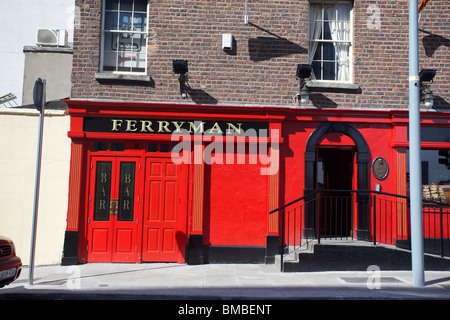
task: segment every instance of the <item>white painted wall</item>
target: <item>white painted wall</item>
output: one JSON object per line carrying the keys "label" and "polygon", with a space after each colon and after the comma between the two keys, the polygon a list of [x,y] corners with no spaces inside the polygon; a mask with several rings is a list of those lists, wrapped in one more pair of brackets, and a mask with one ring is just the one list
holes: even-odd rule
{"label": "white painted wall", "polygon": [[72,46],[74,25],[75,9],[75,0],[0,0],[0,97],[12,92],[17,98],[10,105],[22,105],[22,95],[24,72],[24,66],[25,56],[23,52],[23,46],[36,46],[36,33],[39,28],[64,29],[68,29],[69,41],[69,46]]}
{"label": "white painted wall", "polygon": [[[15,242],[17,253],[25,265],[29,264],[34,201],[37,145],[38,139],[39,111],[28,109],[0,108],[0,234],[11,238]],[[69,129],[70,119],[66,112],[58,110],[49,110],[45,112],[41,175],[35,265],[61,264],[67,213],[70,154],[70,139],[66,136]]]}

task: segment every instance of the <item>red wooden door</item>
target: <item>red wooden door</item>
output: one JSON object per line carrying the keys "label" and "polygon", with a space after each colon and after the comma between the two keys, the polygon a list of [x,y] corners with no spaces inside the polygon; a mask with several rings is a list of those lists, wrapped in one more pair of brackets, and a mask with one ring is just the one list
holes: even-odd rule
{"label": "red wooden door", "polygon": [[148,158],[146,162],[144,207],[143,220],[143,234],[142,257],[142,261],[173,262],[184,262],[184,247],[186,243],[186,216],[187,182],[187,171],[183,164],[174,164],[170,158]]}
{"label": "red wooden door", "polygon": [[106,157],[96,157],[91,160],[90,172],[89,210],[88,215],[88,262],[138,262],[140,246],[138,242],[139,219],[138,215],[139,209],[139,174],[140,168],[139,159],[123,157],[118,158]]}

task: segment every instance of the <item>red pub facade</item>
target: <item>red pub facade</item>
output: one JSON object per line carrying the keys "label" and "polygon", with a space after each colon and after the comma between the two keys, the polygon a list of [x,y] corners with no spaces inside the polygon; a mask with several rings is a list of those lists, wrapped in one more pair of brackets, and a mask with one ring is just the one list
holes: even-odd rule
{"label": "red pub facade", "polygon": [[[73,94],[67,101],[71,122],[68,135],[72,142],[67,223],[63,264],[97,262],[176,262],[181,263],[272,262],[281,244],[296,241],[297,237],[313,238],[324,228],[335,229],[340,236],[362,240],[374,240],[374,221],[383,234],[376,241],[388,243],[387,238],[408,239],[408,230],[398,227],[408,223],[396,213],[395,225],[374,219],[373,200],[363,202],[363,196],[353,196],[340,212],[344,220],[330,219],[322,224],[305,209],[298,222],[282,222],[280,212],[269,212],[316,190],[350,190],[362,192],[376,190],[407,197],[408,193],[407,27],[407,3],[374,1],[370,6],[364,1],[261,1],[249,4],[245,22],[243,1],[203,1],[79,0],[80,20],[74,38]],[[421,59],[423,67],[437,69],[433,85],[435,107],[422,110],[423,185],[442,188],[441,201],[448,201],[450,180],[448,168],[438,164],[438,156],[450,149],[450,122],[448,80],[450,63],[444,34],[448,34],[450,12],[447,5],[431,2],[422,10]],[[304,83],[295,78],[298,64],[311,65],[312,71]],[[302,233],[281,235],[282,223],[298,225]],[[189,71],[177,72],[174,63],[180,59],[187,60]],[[303,100],[305,92],[300,89],[308,89],[309,101]],[[447,22],[435,23],[437,15]]]}

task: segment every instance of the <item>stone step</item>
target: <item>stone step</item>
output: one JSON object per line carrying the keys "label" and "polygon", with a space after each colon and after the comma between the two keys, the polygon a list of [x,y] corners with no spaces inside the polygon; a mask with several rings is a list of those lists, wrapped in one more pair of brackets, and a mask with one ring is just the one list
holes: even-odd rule
{"label": "stone step", "polygon": [[[374,265],[383,271],[394,270],[411,270],[411,252],[407,250],[397,248],[393,246],[381,245],[380,244],[374,245],[370,242],[351,240],[321,240],[320,244],[316,241],[312,241],[307,245],[291,252],[284,257],[284,272],[305,272],[328,271],[366,271]],[[450,270],[450,259],[429,255],[424,255],[425,270],[434,270],[445,271]],[[275,260],[278,267],[281,267],[280,262],[281,258],[278,256]]]}

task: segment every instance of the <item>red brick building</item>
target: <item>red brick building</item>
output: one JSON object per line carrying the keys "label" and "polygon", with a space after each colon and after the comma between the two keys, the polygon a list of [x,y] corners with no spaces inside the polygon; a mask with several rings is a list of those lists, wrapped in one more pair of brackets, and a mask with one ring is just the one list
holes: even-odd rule
{"label": "red brick building", "polygon": [[[72,154],[68,218],[63,263],[114,261],[126,262],[169,261],[196,263],[231,261],[271,261],[280,241],[280,215],[270,211],[316,189],[377,190],[407,196],[408,110],[408,1],[342,1],[320,0],[278,1],[212,1],[76,0],[81,16],[74,35],[72,94],[68,102],[71,119]],[[424,186],[436,185],[443,190],[442,201],[449,196],[450,175],[447,167],[436,165],[439,151],[450,150],[449,76],[450,72],[449,46],[450,10],[448,1],[430,1],[421,12],[419,27],[421,69],[437,70],[431,87],[434,97],[433,107],[422,105]],[[359,197],[344,214],[347,227],[338,229],[345,237],[373,240],[373,216]],[[310,237],[320,231],[316,220],[304,216],[299,225]],[[188,73],[174,71],[174,60],[187,60]],[[296,77],[298,65],[310,65],[305,81]],[[407,236],[405,232],[389,231],[397,240]],[[309,90],[309,100],[302,100],[301,88]]]}

